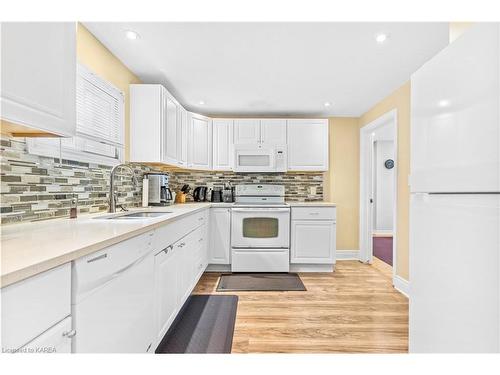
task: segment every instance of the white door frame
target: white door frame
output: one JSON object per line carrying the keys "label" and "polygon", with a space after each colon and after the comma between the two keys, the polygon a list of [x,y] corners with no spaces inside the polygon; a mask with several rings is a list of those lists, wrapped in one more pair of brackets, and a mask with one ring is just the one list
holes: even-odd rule
{"label": "white door frame", "polygon": [[360,216],[359,220],[360,230],[359,235],[360,249],[359,256],[361,261],[367,263],[371,263],[373,256],[372,234],[373,230],[373,206],[370,201],[373,189],[373,137],[372,133],[377,129],[385,125],[389,122],[393,123],[394,147],[394,160],[395,166],[394,183],[393,222],[393,279],[396,274],[396,264],[397,250],[396,246],[397,222],[397,190],[398,168],[397,157],[398,153],[397,132],[397,109],[393,109],[366,125],[360,129]]}

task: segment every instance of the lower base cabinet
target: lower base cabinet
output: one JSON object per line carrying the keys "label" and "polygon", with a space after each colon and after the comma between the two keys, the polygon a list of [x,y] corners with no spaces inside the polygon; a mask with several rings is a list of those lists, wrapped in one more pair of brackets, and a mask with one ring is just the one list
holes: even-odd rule
{"label": "lower base cabinet", "polygon": [[76,334],[76,330],[72,330],[72,318],[69,316],[24,346],[18,351],[22,353],[71,353],[72,343],[72,338]]}
{"label": "lower base cabinet", "polygon": [[206,268],[208,259],[207,252],[207,226],[203,224],[194,230],[175,242],[163,249],[155,255],[155,290],[156,332],[154,349],[158,346],[172,324],[183,305],[186,301]]}
{"label": "lower base cabinet", "polygon": [[291,236],[291,251],[290,262],[297,264],[334,264],[336,260],[336,232],[335,209],[331,207],[299,208],[292,207]]}

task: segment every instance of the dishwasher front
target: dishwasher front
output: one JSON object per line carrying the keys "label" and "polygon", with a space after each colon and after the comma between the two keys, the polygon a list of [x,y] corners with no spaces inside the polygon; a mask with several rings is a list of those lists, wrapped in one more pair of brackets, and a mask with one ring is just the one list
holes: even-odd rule
{"label": "dishwasher front", "polygon": [[155,348],[151,347],[154,335],[153,295],[154,291],[154,257],[150,247],[153,232],[149,232],[74,261],[73,266],[72,314],[76,334],[73,341],[72,351],[76,353],[138,353],[153,352]]}

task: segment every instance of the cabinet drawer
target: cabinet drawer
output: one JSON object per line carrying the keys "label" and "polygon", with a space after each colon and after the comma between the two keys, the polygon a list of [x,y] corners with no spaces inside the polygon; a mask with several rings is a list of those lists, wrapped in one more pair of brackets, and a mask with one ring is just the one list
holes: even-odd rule
{"label": "cabinet drawer", "polygon": [[30,342],[19,350],[20,353],[71,353],[71,343],[74,332],[71,331],[72,321],[71,317],[67,317]]}
{"label": "cabinet drawer", "polygon": [[6,287],[1,290],[2,304],[2,350],[16,350],[23,346],[66,317],[70,315],[71,299],[71,267],[69,263]]}
{"label": "cabinet drawer", "polygon": [[336,207],[292,207],[291,214],[292,212],[292,220],[331,220],[336,221]]}

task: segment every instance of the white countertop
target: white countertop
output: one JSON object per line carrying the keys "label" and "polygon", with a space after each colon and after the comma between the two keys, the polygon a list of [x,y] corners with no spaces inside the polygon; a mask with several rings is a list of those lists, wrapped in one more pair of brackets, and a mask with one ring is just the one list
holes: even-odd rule
{"label": "white countertop", "polygon": [[[181,217],[209,207],[231,207],[233,203],[218,203],[202,202],[196,203],[177,204],[165,207],[131,209],[130,212],[137,211],[168,211],[173,213],[159,217],[145,219],[113,220],[97,220],[96,217],[111,215],[107,213],[81,215],[78,219],[65,218],[3,226],[1,238],[1,278],[0,287],[6,286],[76,259],[161,226]],[[333,202],[288,202],[291,207],[298,206],[336,206]],[[119,211],[116,215],[124,214]]]}
{"label": "white countertop", "polygon": [[[168,211],[173,213],[159,217],[144,219],[110,220],[98,220],[94,217],[113,215],[106,213],[83,215],[76,219],[63,218],[44,221],[2,226],[1,251],[1,287],[14,283],[107,247],[161,226],[171,221],[211,206],[210,202],[196,203],[177,204],[170,206],[145,209],[137,208],[129,211]],[[123,212],[118,212],[114,215],[121,215]]]}

